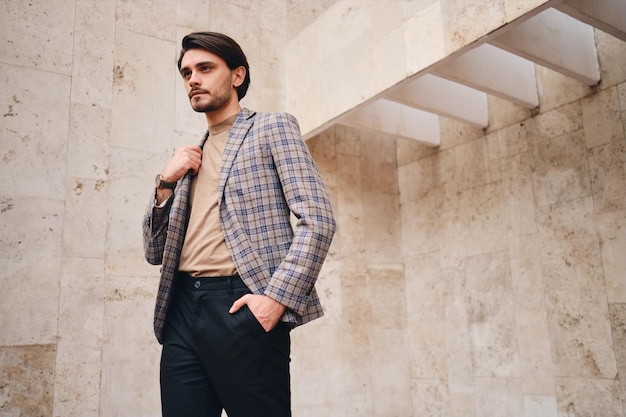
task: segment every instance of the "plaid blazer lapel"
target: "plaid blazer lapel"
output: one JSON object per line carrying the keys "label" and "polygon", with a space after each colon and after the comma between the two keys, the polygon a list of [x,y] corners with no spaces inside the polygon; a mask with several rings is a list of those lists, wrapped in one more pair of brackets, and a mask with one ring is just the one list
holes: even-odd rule
{"label": "plaid blazer lapel", "polygon": [[254,122],[253,117],[256,113],[244,108],[243,108],[238,115],[229,134],[228,139],[223,152],[223,157],[218,190],[218,201],[222,201],[225,184],[238,151],[244,139]]}

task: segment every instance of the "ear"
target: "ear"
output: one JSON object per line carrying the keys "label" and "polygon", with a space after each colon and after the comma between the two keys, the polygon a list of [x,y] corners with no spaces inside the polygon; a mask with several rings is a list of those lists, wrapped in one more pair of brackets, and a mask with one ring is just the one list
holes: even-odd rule
{"label": "ear", "polygon": [[240,66],[233,70],[232,71],[232,79],[233,87],[237,88],[238,87],[243,83],[246,75],[246,71],[245,67],[241,66]]}

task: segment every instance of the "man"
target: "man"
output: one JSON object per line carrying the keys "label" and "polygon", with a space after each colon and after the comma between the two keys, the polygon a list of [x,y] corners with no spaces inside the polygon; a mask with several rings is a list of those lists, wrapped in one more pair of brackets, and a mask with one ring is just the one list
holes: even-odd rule
{"label": "man", "polygon": [[178,66],[193,109],[205,114],[209,129],[200,146],[185,146],[178,149],[156,179],[156,190],[143,221],[145,257],[150,264],[162,264],[154,321],[156,338],[163,346],[161,361],[161,394],[163,415],[181,417],[218,417],[224,408],[230,417],[290,417],[289,330],[323,315],[314,285],[335,231],[335,223],[327,193],[293,116],[282,113],[257,113],[241,107],[238,101],[245,96],[250,80],[250,72],[246,57],[237,43],[226,35],[202,31],[184,36]]}

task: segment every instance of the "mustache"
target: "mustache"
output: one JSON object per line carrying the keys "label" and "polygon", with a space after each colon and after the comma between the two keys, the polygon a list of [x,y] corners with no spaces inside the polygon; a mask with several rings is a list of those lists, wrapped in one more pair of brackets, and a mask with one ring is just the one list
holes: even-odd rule
{"label": "mustache", "polygon": [[200,93],[204,93],[208,94],[209,92],[210,91],[200,88],[193,88],[189,91],[188,96],[189,98],[193,97],[195,94]]}

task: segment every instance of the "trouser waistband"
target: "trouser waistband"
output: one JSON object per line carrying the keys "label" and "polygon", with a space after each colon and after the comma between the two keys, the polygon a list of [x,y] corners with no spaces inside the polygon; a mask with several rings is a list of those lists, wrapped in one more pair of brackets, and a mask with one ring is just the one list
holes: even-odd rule
{"label": "trouser waistband", "polygon": [[208,277],[195,277],[183,271],[179,271],[177,274],[177,286],[185,289],[207,291],[227,290],[232,291],[233,289],[246,288],[247,287],[238,274],[228,276]]}

